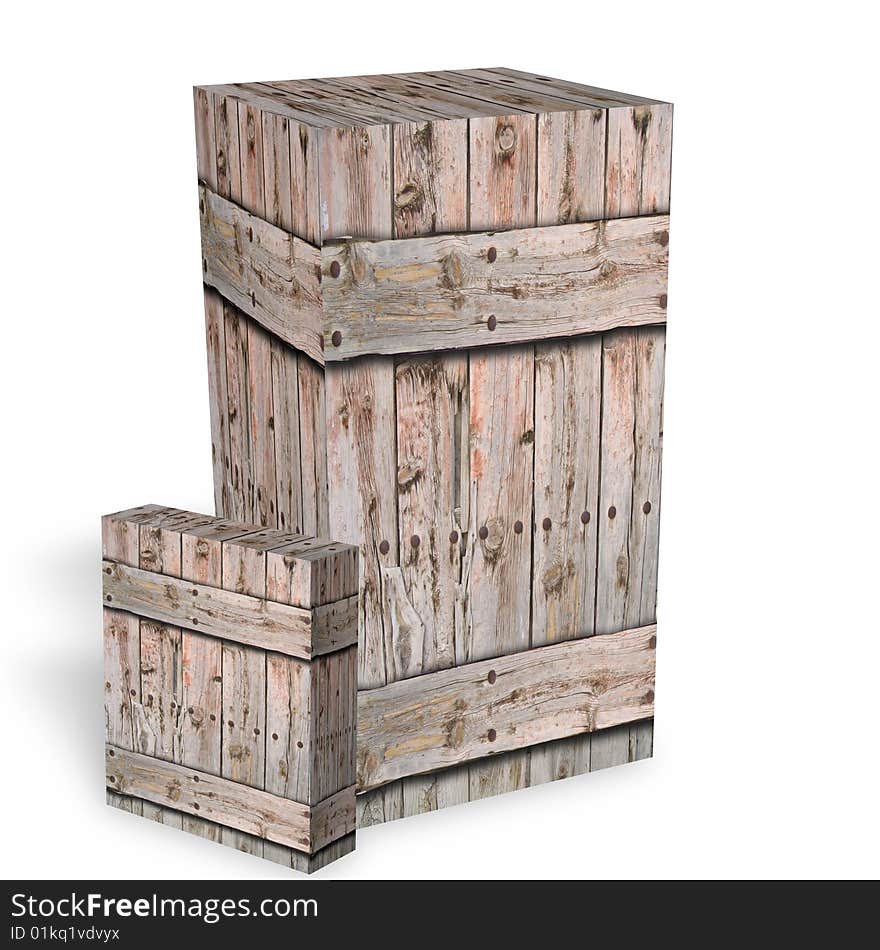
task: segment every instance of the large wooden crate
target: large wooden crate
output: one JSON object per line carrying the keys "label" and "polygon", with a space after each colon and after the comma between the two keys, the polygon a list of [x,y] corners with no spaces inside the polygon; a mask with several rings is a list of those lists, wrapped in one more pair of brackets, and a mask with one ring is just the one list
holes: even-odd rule
{"label": "large wooden crate", "polygon": [[107,797],[111,805],[309,873],[352,850],[355,837],[355,725],[357,628],[357,550],[352,547],[275,529],[264,529],[152,504],[103,517],[103,589]]}
{"label": "large wooden crate", "polygon": [[195,101],[216,506],[222,516],[339,538],[360,548],[358,779],[358,822],[370,824],[651,756],[672,109],[669,104],[507,69],[196,87]]}

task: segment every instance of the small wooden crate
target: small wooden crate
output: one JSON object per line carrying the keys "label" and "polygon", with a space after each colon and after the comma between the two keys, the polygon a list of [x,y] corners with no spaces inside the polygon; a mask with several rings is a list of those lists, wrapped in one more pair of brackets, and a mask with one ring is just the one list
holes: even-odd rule
{"label": "small wooden crate", "polygon": [[216,505],[223,516],[339,538],[360,548],[358,820],[363,826],[652,755],[655,627],[672,119],[670,104],[507,69],[197,87],[195,101]]}
{"label": "small wooden crate", "polygon": [[103,578],[107,797],[110,804],[304,871],[312,871],[353,850],[355,835],[355,722],[357,631],[357,552],[354,547],[272,529],[263,529],[150,504],[103,518]]}

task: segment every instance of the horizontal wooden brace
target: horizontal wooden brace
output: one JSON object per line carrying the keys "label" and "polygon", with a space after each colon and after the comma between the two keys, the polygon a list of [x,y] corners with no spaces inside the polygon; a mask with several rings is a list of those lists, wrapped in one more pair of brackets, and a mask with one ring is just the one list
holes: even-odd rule
{"label": "horizontal wooden brace", "polygon": [[354,596],[320,606],[307,609],[178,579],[166,575],[134,568],[111,560],[103,560],[102,567],[104,605],[179,627],[308,660],[315,656],[332,652],[357,643],[358,596]]}
{"label": "horizontal wooden brace", "polygon": [[358,764],[357,789],[359,793],[409,775],[431,772],[483,757],[654,716],[656,624],[630,630],[563,642],[419,676],[358,693]]}
{"label": "horizontal wooden brace", "polygon": [[323,364],[320,255],[317,248],[223,198],[202,185],[199,194],[204,282],[278,337]]}
{"label": "horizontal wooden brace", "polygon": [[540,340],[666,322],[669,216],[659,215],[549,227],[380,241],[347,241],[325,245],[321,253],[325,361],[342,360],[368,354],[397,354]]}
{"label": "horizontal wooden brace", "polygon": [[370,354],[413,353],[568,337],[624,327],[666,323],[669,215],[656,215],[506,231],[451,234],[385,241],[342,240],[317,248],[200,185],[203,281],[271,332],[322,364]]}
{"label": "horizontal wooden brace", "polygon": [[311,854],[356,829],[355,786],[350,786],[311,806],[233,781],[108,744],[105,748],[106,785],[108,789],[195,816]]}

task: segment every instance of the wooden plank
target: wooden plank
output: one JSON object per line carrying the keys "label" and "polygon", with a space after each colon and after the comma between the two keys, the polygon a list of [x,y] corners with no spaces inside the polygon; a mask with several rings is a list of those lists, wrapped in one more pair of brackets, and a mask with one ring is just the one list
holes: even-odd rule
{"label": "wooden plank", "polygon": [[304,352],[320,363],[324,362],[321,344],[321,296],[317,270],[320,260],[316,248],[200,185],[200,211],[204,282],[215,288],[228,300],[272,333]]}
{"label": "wooden plank", "polygon": [[[277,487],[277,513],[261,523],[270,525],[275,524],[282,530],[300,532],[304,530],[302,453],[300,407],[298,380],[298,362],[303,358],[294,349],[275,339],[271,339],[271,392],[272,410],[268,416],[254,416],[252,425],[265,427],[274,437],[273,479]],[[315,534],[314,527],[310,527],[310,532]]]}
{"label": "wooden plank", "polygon": [[647,216],[619,220],[523,229],[498,233],[461,234],[380,242],[349,242],[326,245],[322,250],[325,337],[333,344],[324,352],[327,362],[373,353],[421,352],[573,336],[617,327],[664,323],[668,254],[668,216]]}
{"label": "wooden plank", "polygon": [[302,530],[307,533],[322,536],[329,535],[328,483],[327,466],[327,431],[324,371],[306,357],[297,357],[297,375],[300,431],[299,436],[302,497]]}
{"label": "wooden plank", "polygon": [[[249,439],[253,482],[252,503],[253,507],[247,519],[257,525],[274,527],[280,523],[278,510],[276,476],[276,445],[273,365],[272,361],[273,341],[267,332],[255,322],[247,321],[247,340],[248,352],[247,365],[249,420]],[[281,460],[287,471],[291,470],[289,454],[282,454]],[[289,449],[284,445],[283,452],[289,453]]]}
{"label": "wooden plank", "polygon": [[312,807],[214,775],[108,745],[105,759],[108,788],[172,809],[216,822],[226,830],[232,829],[306,852],[317,851],[334,840],[354,830],[354,788],[350,787]]}
{"label": "wooden plank", "polygon": [[498,67],[487,71],[512,79],[522,88],[550,88],[554,96],[575,97],[578,101],[582,98],[610,107],[621,104],[634,105],[656,103],[657,100],[569,81],[526,72],[505,67]]}
{"label": "wooden plank", "polygon": [[[223,677],[222,687],[223,725],[221,756],[221,775],[257,789],[265,788],[267,693],[267,654],[263,650],[226,641],[222,649]],[[274,541],[270,531],[228,542],[223,548],[222,579],[226,591],[258,599],[268,607],[272,603],[264,600],[266,593],[265,551]],[[233,831],[223,830],[223,842],[240,849],[263,856],[264,842],[242,838]]]}
{"label": "wooden plank", "polygon": [[[472,496],[468,526],[467,579],[464,612],[464,657],[473,661],[515,652],[529,646],[531,572],[534,414],[534,347],[527,345],[471,351],[469,375],[470,483]],[[470,120],[470,228],[477,229],[533,227],[536,222],[536,124],[534,116],[514,115]],[[469,797],[473,800],[528,785],[528,752],[517,751],[491,761],[469,765]]]}
{"label": "wooden plank", "polygon": [[[141,701],[140,664],[140,631],[138,618],[128,613],[111,608],[106,603],[103,610],[104,690],[105,741],[130,749],[135,749],[135,711]],[[149,521],[164,510],[155,504],[106,516],[102,520],[102,548],[105,557],[112,557],[130,566],[136,566],[139,558],[139,534],[138,523],[143,520]],[[108,790],[108,802],[125,810],[143,814],[142,802],[120,797]]]}
{"label": "wooden plank", "polygon": [[610,110],[608,120],[608,150],[606,180],[606,217],[613,218],[650,214],[667,214],[669,210],[673,110],[670,104],[659,103]]}
{"label": "wooden plank", "polygon": [[351,626],[357,609],[356,598],[352,597],[312,609],[297,608],[229,590],[178,580],[164,573],[135,569],[114,561],[105,560],[102,564],[105,602],[161,624],[171,624],[252,647],[275,651],[306,659],[344,647],[354,642]]}
{"label": "wooden plank", "polygon": [[213,98],[215,123],[216,173],[216,189],[217,193],[233,202],[241,202],[241,174],[238,114],[238,98],[221,93],[214,93]]}
{"label": "wooden plank", "polygon": [[[463,539],[462,516],[467,514],[468,478],[460,475],[469,462],[462,443],[467,437],[468,391],[468,355],[459,353],[404,360],[396,365],[396,394],[398,524],[401,573],[388,579],[404,588],[388,603],[412,609],[393,611],[392,644],[396,679],[451,667],[456,663],[456,605],[461,584]],[[399,124],[394,126],[394,226],[397,239],[468,229],[468,130],[466,120]],[[402,784],[404,816],[468,800],[468,769],[457,768],[436,775],[407,778]]]}
{"label": "wooden plank", "polygon": [[[641,582],[638,564],[647,558],[649,575],[656,577],[656,557],[658,513],[651,482],[638,473],[651,469],[654,463],[642,464],[637,458],[655,458],[659,477],[664,330],[608,333],[603,341],[603,396],[602,463],[598,561],[597,632],[604,632],[634,616],[655,620],[655,606],[641,610],[641,594],[634,585]],[[672,106],[668,104],[642,104],[609,110],[606,180],[606,216],[626,216],[669,212]],[[591,769],[599,769],[651,755],[653,743],[653,722],[609,730],[592,738]],[[654,600],[657,581],[649,581],[647,601]],[[632,539],[639,547],[623,549],[631,530],[637,532]],[[649,516],[639,509],[647,500],[653,505]],[[635,427],[628,433],[622,430],[629,420]],[[623,373],[640,373],[640,377],[623,378]],[[608,517],[613,505],[616,518]]]}
{"label": "wooden plank", "polygon": [[320,207],[323,240],[344,236],[373,240],[391,238],[391,134],[388,126],[358,126],[347,128],[322,129],[319,133]]}
{"label": "wooden plank", "polygon": [[228,402],[224,301],[215,290],[206,286],[204,292],[211,432],[212,463],[215,507],[219,515],[226,516],[232,513],[234,506],[232,499],[230,447],[227,410]]}
{"label": "wooden plank", "polygon": [[394,161],[394,221],[395,237],[404,238],[467,230],[468,215],[467,196],[467,124],[465,120],[397,124],[393,129]]}
{"label": "wooden plank", "polygon": [[[601,337],[593,336],[574,340],[543,343],[536,346],[535,409],[535,478],[534,491],[535,531],[532,590],[532,646],[594,634],[601,388]],[[592,108],[578,111],[545,113],[538,117],[538,179],[537,220],[540,227],[600,219],[604,208],[606,113]],[[530,755],[530,785],[583,773],[590,768],[591,735],[586,734],[532,748]]]}
{"label": "wooden plank", "polygon": [[245,102],[238,102],[238,113],[242,194],[240,203],[243,208],[261,218],[265,218],[263,140],[262,110],[256,104]]}
{"label": "wooden plank", "polygon": [[315,131],[305,124],[291,121],[289,127],[291,179],[294,184],[291,186],[292,196],[292,230],[295,235],[317,246],[322,240],[320,205],[319,163],[319,138]]}
{"label": "wooden plank", "polygon": [[[384,570],[398,567],[396,508],[396,469],[393,360],[368,357],[350,365],[326,366],[325,381],[329,535],[359,546],[360,600],[358,682],[360,689],[385,684],[392,666],[390,642],[391,624],[385,592]],[[392,141],[389,126],[356,127],[319,131],[321,215],[322,238],[326,240],[346,235],[367,239],[392,238]],[[382,821],[401,815],[404,807],[400,788],[358,800],[359,824],[364,825],[371,815]]]}
{"label": "wooden plank", "polygon": [[368,789],[403,776],[427,772],[548,741],[652,716],[653,712],[656,625],[648,625],[636,629],[549,645],[392,683],[377,689],[358,693],[358,789]]}
{"label": "wooden plank", "polygon": [[226,416],[230,463],[226,475],[228,486],[228,504],[220,513],[239,522],[246,522],[253,509],[253,487],[249,424],[250,414],[247,356],[248,322],[247,317],[230,304],[223,301],[227,401],[223,410]]}

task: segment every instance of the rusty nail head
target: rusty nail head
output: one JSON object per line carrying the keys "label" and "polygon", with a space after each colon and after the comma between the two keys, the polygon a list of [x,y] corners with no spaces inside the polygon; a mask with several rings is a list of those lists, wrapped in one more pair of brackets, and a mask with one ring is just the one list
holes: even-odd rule
{"label": "rusty nail head", "polygon": [[651,649],[655,649],[656,647],[656,635],[652,635],[649,641],[649,648]]}
{"label": "rusty nail head", "polygon": [[194,775],[192,779],[196,782],[200,782],[200,779],[198,775]]}
{"label": "rusty nail head", "polygon": [[279,737],[277,733],[273,731],[272,735],[272,739],[276,741],[277,741]]}
{"label": "rusty nail head", "polygon": [[659,298],[659,304],[660,308],[666,310],[667,308],[668,298],[667,294],[661,294]]}
{"label": "rusty nail head", "polygon": [[109,602],[113,601],[112,600],[112,595],[108,595],[110,594],[106,595],[106,600]]}
{"label": "rusty nail head", "polygon": [[337,330],[338,331],[334,331],[331,337],[331,341],[334,347],[340,347],[342,340],[342,336],[341,332]]}
{"label": "rusty nail head", "polygon": [[298,740],[296,744],[297,746],[297,748],[302,749],[303,747],[303,742],[300,740]]}
{"label": "rusty nail head", "polygon": [[548,531],[552,528],[552,520],[548,517],[544,517],[542,524],[543,530]]}
{"label": "rusty nail head", "polygon": [[523,523],[518,519],[514,524],[513,529],[516,534],[521,534],[523,530]]}
{"label": "rusty nail head", "polygon": [[411,546],[414,548],[418,548],[421,542],[419,536],[413,535],[410,540]]}
{"label": "rusty nail head", "polygon": [[668,230],[664,230],[659,233],[658,240],[661,246],[667,246],[669,242],[669,234]]}
{"label": "rusty nail head", "polygon": [[585,525],[589,523],[591,515],[589,511],[582,511],[580,518],[581,522]]}
{"label": "rusty nail head", "polygon": [[198,619],[196,618],[192,618],[192,624],[195,626],[199,625],[198,624]]}
{"label": "rusty nail head", "polygon": [[104,569],[104,573],[108,575],[109,575],[112,573],[112,569],[108,567]]}
{"label": "rusty nail head", "polygon": [[496,730],[494,728],[490,728],[487,735],[489,742],[493,742],[496,740],[497,736]]}
{"label": "rusty nail head", "polygon": [[390,549],[390,543],[386,540],[382,540],[379,546],[380,553],[384,555],[388,553]]}
{"label": "rusty nail head", "polygon": [[497,676],[496,671],[493,669],[489,671],[487,678],[490,684],[495,684]]}
{"label": "rusty nail head", "polygon": [[193,808],[196,810],[200,810],[200,805],[197,803],[193,803]]}
{"label": "rusty nail head", "polygon": [[488,532],[489,534],[488,528],[484,525],[479,528],[479,535],[480,539],[485,540],[488,536]]}
{"label": "rusty nail head", "polygon": [[645,695],[645,702],[649,704],[654,702],[654,690],[649,689]]}
{"label": "rusty nail head", "polygon": [[614,506],[610,506],[608,510],[608,517],[612,519],[616,517],[617,512],[616,511],[616,507]]}
{"label": "rusty nail head", "polygon": [[115,756],[115,753],[113,749],[109,750],[109,754],[111,757]]}
{"label": "rusty nail head", "polygon": [[234,724],[232,720],[229,720],[227,724],[229,728],[233,728]]}
{"label": "rusty nail head", "polygon": [[255,736],[259,736],[260,735],[260,731],[259,728],[255,728],[253,731]]}
{"label": "rusty nail head", "polygon": [[642,509],[644,514],[649,514],[652,509],[652,504],[647,500],[644,504]]}
{"label": "rusty nail head", "polygon": [[340,266],[339,262],[335,260],[331,262],[329,270],[330,274],[333,278],[337,278],[340,273]]}
{"label": "rusty nail head", "polygon": [[115,776],[111,775],[110,778],[110,782],[115,784],[116,780]]}
{"label": "rusty nail head", "polygon": [[489,263],[494,263],[497,258],[497,249],[493,246],[489,246],[487,253],[487,259]]}
{"label": "rusty nail head", "polygon": [[198,590],[196,589],[192,589],[192,596],[198,596]]}
{"label": "rusty nail head", "polygon": [[454,544],[458,542],[459,536],[457,531],[452,531],[449,536],[449,541]]}
{"label": "rusty nail head", "polygon": [[494,331],[497,326],[497,320],[495,315],[490,315],[487,321],[487,326],[490,331]]}

